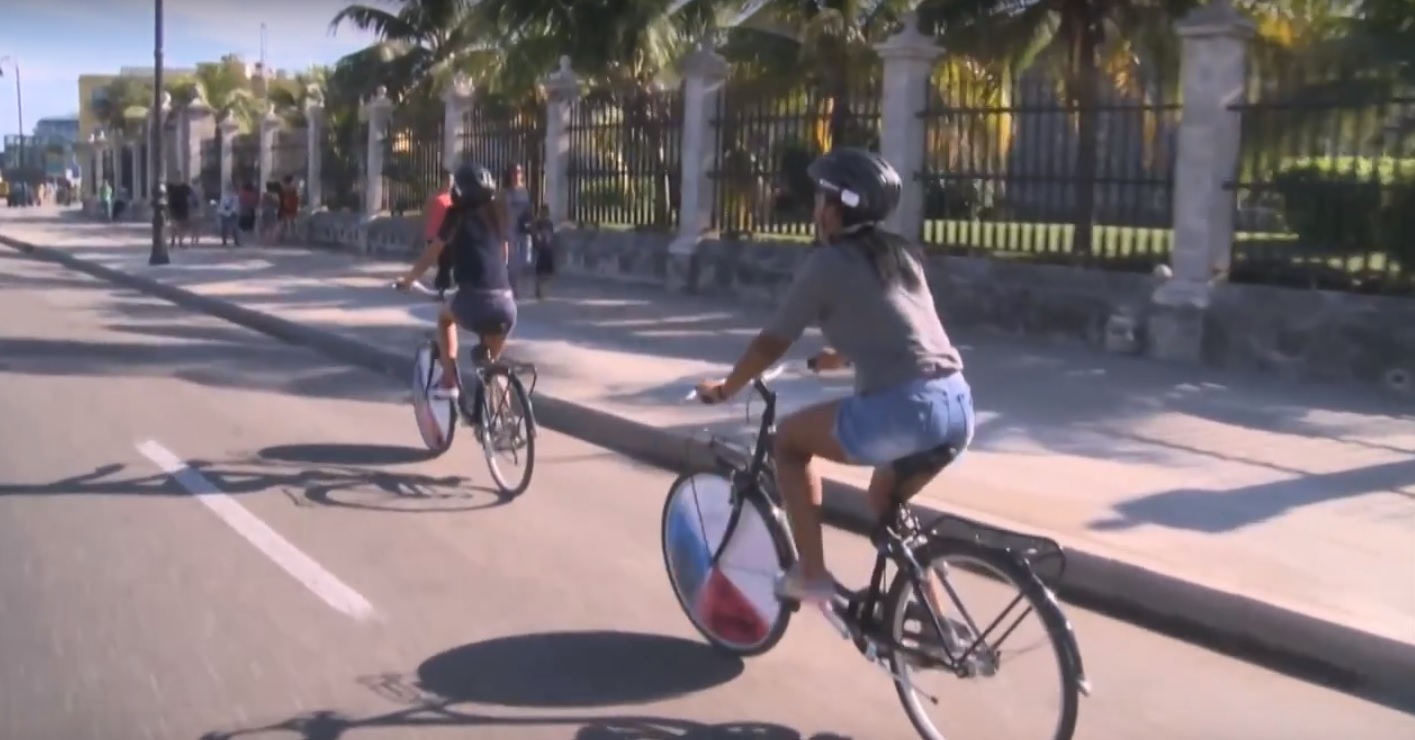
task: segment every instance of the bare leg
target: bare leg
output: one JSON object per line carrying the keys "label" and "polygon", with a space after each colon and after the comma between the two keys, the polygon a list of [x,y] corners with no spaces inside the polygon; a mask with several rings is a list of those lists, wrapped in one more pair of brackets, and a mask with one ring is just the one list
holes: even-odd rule
{"label": "bare leg", "polygon": [[816,596],[829,596],[830,583],[824,557],[821,506],[823,494],[821,476],[813,464],[815,456],[843,463],[845,455],[834,435],[834,422],[839,405],[839,401],[831,401],[801,410],[782,421],[778,428],[775,444],[777,485],[786,507],[794,539],[800,558],[798,573],[800,581]]}
{"label": "bare leg", "polygon": [[440,359],[443,371],[442,376],[442,387],[449,389],[457,386],[457,378],[455,360],[458,348],[457,323],[448,306],[443,305],[438,316],[438,327],[439,347],[442,353]]}

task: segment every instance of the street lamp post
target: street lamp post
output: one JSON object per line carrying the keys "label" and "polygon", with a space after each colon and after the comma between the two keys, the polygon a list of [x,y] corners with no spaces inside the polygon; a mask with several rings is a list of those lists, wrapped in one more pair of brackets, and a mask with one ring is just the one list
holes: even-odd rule
{"label": "street lamp post", "polygon": [[92,196],[96,201],[102,182],[101,178],[103,169],[100,131],[92,131],[87,139],[92,153],[83,179],[87,184],[86,190],[91,192]]}
{"label": "street lamp post", "polygon": [[166,204],[164,134],[166,114],[166,108],[170,100],[164,89],[164,53],[163,49],[164,25],[163,0],[154,0],[154,63],[153,86],[154,91],[149,144],[152,151],[152,223],[151,246],[149,265],[165,265],[171,262],[165,237]]}
{"label": "street lamp post", "polygon": [[7,63],[14,70],[16,96],[17,122],[19,137],[18,141],[19,151],[19,169],[21,173],[21,181],[25,179],[24,175],[26,148],[26,137],[24,131],[23,104],[20,65],[14,57],[0,57],[0,78],[4,75],[4,67]]}

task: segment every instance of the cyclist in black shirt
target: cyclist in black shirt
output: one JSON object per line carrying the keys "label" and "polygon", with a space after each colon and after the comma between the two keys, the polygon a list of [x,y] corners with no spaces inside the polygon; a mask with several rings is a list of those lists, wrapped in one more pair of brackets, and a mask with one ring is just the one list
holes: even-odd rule
{"label": "cyclist in black shirt", "polygon": [[443,353],[443,398],[457,395],[454,361],[457,351],[457,326],[475,332],[485,353],[479,360],[498,359],[516,320],[517,310],[507,266],[509,247],[501,219],[502,212],[496,200],[496,182],[488,170],[476,164],[464,164],[454,173],[450,205],[436,239],[431,240],[411,269],[398,283],[398,287],[405,290],[431,267],[440,265],[438,287],[446,285],[445,268],[450,267],[450,282],[458,288],[450,303],[444,303],[438,315],[439,345]]}

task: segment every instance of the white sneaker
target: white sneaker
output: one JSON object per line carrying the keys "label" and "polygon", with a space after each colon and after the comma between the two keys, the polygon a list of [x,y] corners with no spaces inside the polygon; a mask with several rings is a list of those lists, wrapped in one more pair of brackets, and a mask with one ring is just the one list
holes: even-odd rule
{"label": "white sneaker", "polygon": [[829,604],[834,598],[836,593],[834,580],[828,575],[821,578],[808,580],[802,577],[798,563],[782,573],[776,581],[775,593],[779,598],[817,606]]}
{"label": "white sneaker", "polygon": [[460,389],[456,387],[445,387],[439,386],[429,390],[429,398],[436,400],[455,400],[459,398],[460,394]]}

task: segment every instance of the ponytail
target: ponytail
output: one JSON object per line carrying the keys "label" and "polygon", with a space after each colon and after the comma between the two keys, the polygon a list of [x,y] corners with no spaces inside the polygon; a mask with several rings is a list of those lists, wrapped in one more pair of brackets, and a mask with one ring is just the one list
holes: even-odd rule
{"label": "ponytail", "polygon": [[890,287],[901,284],[908,290],[917,290],[923,283],[922,264],[915,254],[911,242],[899,235],[886,231],[871,223],[847,228],[845,234],[852,245],[864,255],[883,285]]}

